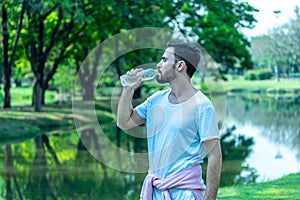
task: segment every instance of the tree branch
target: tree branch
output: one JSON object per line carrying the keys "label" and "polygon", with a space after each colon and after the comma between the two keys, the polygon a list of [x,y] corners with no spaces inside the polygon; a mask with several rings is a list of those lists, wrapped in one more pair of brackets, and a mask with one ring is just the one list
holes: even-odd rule
{"label": "tree branch", "polygon": [[44,39],[43,35],[44,37],[44,24],[43,17],[40,16],[39,19],[39,26],[38,41],[39,41],[38,48],[40,53],[38,54],[42,55],[43,53]]}
{"label": "tree branch", "polygon": [[35,76],[37,75],[37,72],[34,66],[35,66],[34,63],[35,63],[33,58],[35,57],[33,56],[31,56],[30,49],[29,45],[27,44],[23,45],[25,46],[25,49],[26,55],[29,60],[31,64],[31,68]]}
{"label": "tree branch", "polygon": [[63,16],[63,11],[61,5],[59,8],[59,15],[58,15],[59,17],[57,21],[57,23],[52,33],[51,40],[48,47],[46,48],[45,53],[46,58],[53,47],[57,38],[58,33],[59,31],[59,27],[60,27]]}
{"label": "tree branch", "polygon": [[88,78],[93,81],[94,81],[95,78],[97,74],[97,67],[98,67],[101,56],[102,55],[103,45],[99,45],[95,52],[94,60],[93,63],[93,67],[91,76]]}
{"label": "tree branch", "polygon": [[1,17],[2,17],[1,23],[2,27],[2,46],[3,44],[2,51],[2,59],[3,69],[4,71],[7,70],[8,66],[8,48],[9,44],[8,42],[9,38],[9,34],[7,25],[8,21],[8,16],[7,11],[3,2],[2,7],[2,13]]}
{"label": "tree branch", "polygon": [[64,42],[64,44],[59,54],[59,57],[55,59],[52,70],[47,74],[45,81],[45,83],[48,83],[55,73],[57,69],[60,62],[64,59],[65,55],[64,56],[65,51],[79,36],[85,28],[87,25],[85,22],[84,25],[80,28],[76,34],[74,34],[73,38],[66,42]]}
{"label": "tree branch", "polygon": [[43,21],[47,16],[48,16],[55,10],[60,6],[60,3],[56,3],[54,7],[52,8],[47,12],[43,15],[41,17]]}
{"label": "tree branch", "polygon": [[12,48],[12,53],[10,59],[9,66],[12,66],[13,63],[16,50],[18,41],[20,37],[20,32],[22,28],[22,23],[26,8],[27,4],[27,0],[24,0],[22,4],[22,7],[18,21],[16,34],[14,40]]}

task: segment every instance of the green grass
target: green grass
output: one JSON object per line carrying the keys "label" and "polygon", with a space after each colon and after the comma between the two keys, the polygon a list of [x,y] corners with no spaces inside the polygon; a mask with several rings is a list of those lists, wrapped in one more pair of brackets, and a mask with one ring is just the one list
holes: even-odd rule
{"label": "green grass", "polygon": [[228,199],[229,200],[239,200],[243,199],[248,200],[261,199],[265,200],[278,199],[288,199],[293,200],[300,199],[300,173],[295,174],[291,174],[276,180],[268,182],[262,183],[243,185],[239,185],[221,188],[219,190],[217,199],[222,200]]}
{"label": "green grass", "polygon": [[8,141],[15,141],[22,140],[33,137],[43,133],[48,133],[54,130],[67,131],[70,129],[74,129],[74,123],[72,110],[70,105],[63,105],[63,107],[54,105],[56,106],[44,106],[41,112],[33,112],[33,109],[29,107],[7,109],[0,111],[0,119],[1,123],[0,128],[0,140],[2,144]]}
{"label": "green grass", "polygon": [[223,81],[223,84],[226,91],[233,92],[241,92],[245,91],[256,92],[279,93],[300,93],[300,81],[297,79],[281,79],[278,83],[274,80],[262,80],[260,81],[256,80],[252,81],[248,80],[244,80],[243,77],[240,77],[235,79],[227,81]]}
{"label": "green grass", "polygon": [[196,77],[192,79],[193,84],[200,88],[210,92],[219,93],[244,92],[267,93],[277,94],[290,93],[300,93],[300,79],[286,79],[282,78],[278,83],[274,79],[268,80],[255,80],[251,81],[249,80],[245,80],[243,76],[234,76],[236,77],[229,76],[227,82],[220,79],[216,80],[212,77],[206,77],[205,82],[206,85],[199,87],[199,81]]}
{"label": "green grass", "polygon": [[[19,87],[21,88],[12,87],[10,92],[11,94],[11,106],[30,106],[32,102],[32,88],[30,87]],[[46,91],[45,96],[45,103],[48,104],[54,103],[56,100],[56,92],[52,91]],[[0,104],[2,104],[2,89],[0,93],[1,95],[0,100]]]}

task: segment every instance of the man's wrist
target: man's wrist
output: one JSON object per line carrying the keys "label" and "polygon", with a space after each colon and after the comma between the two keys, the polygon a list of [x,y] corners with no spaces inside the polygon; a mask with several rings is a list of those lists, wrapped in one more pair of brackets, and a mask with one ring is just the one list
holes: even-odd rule
{"label": "man's wrist", "polygon": [[124,86],[126,87],[123,87],[123,93],[131,95],[129,94],[132,94],[133,96],[134,90],[134,88],[128,86]]}

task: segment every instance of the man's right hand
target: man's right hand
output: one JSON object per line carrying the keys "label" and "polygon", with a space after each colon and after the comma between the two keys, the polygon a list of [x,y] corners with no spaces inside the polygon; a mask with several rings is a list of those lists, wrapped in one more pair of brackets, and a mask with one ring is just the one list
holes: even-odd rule
{"label": "man's right hand", "polygon": [[[142,85],[142,78],[139,78],[138,81],[127,86],[124,86],[123,89],[119,102],[117,116],[117,126],[123,130],[129,129],[137,126],[143,123],[145,123],[145,119],[142,119],[138,114],[133,108],[132,104],[132,100],[134,91],[135,90]],[[139,68],[135,69],[133,69],[127,72],[127,75],[135,76],[137,73],[143,71],[143,69]]]}
{"label": "man's right hand", "polygon": [[[142,79],[141,76],[138,80],[138,81],[128,85],[129,86],[124,86],[124,89],[135,90],[140,87],[142,86]],[[136,74],[142,71],[144,70],[141,68],[135,68],[127,72],[127,75],[134,76],[138,75]]]}

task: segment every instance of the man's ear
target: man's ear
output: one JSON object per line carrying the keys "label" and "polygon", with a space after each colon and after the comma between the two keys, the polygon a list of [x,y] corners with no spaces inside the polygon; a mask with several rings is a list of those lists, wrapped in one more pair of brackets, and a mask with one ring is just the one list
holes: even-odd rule
{"label": "man's ear", "polygon": [[179,61],[177,67],[177,71],[180,72],[184,70],[186,66],[184,61]]}

